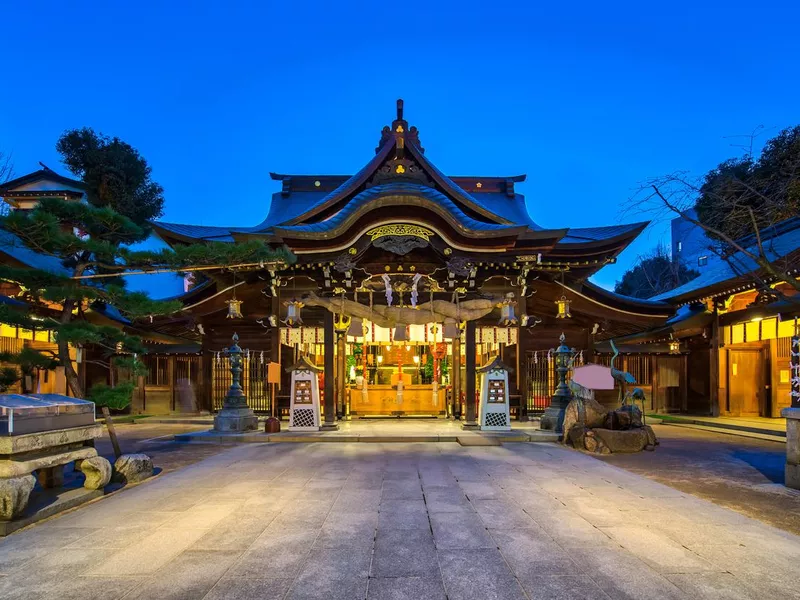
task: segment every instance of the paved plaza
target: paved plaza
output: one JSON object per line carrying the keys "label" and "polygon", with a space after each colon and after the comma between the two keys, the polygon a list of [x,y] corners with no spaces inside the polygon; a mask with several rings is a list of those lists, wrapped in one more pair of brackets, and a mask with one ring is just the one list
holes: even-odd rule
{"label": "paved plaza", "polygon": [[800,538],[656,482],[554,444],[515,443],[497,447],[465,447],[455,443],[401,444],[249,444],[235,447],[0,540],[0,598],[149,598],[261,598],[379,599],[628,598],[800,598],[797,570],[800,559]]}

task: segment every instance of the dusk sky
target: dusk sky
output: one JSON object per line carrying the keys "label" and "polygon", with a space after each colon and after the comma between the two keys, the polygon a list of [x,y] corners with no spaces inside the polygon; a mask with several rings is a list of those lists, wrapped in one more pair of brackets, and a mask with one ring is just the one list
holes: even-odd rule
{"label": "dusk sky", "polygon": [[[0,98],[0,150],[12,153],[17,176],[38,168],[38,160],[63,173],[54,145],[63,129],[87,126],[123,139],[139,149],[153,167],[153,178],[166,188],[166,220],[209,225],[255,225],[267,214],[271,193],[280,189],[268,172],[352,174],[372,157],[382,128],[394,118],[395,98],[405,98],[405,118],[418,128],[426,154],[443,172],[454,175],[528,175],[519,188],[535,221],[544,227],[597,226],[647,218],[622,214],[622,208],[643,178],[679,170],[701,174],[724,159],[741,153],[742,135],[763,124],[762,142],[782,128],[800,123],[800,65],[797,42],[800,2],[695,2],[566,3],[504,2],[413,3],[399,2],[14,2],[3,6],[4,90]],[[609,288],[636,257],[667,235],[663,224],[650,229],[595,280]]]}

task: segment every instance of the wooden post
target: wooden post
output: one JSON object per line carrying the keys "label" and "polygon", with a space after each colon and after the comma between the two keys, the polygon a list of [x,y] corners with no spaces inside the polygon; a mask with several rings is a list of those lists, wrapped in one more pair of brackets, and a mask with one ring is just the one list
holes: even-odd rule
{"label": "wooden post", "polygon": [[323,427],[329,429],[334,429],[338,428],[336,424],[335,407],[335,373],[334,356],[335,344],[334,321],[333,313],[325,310],[323,323],[324,333],[324,421]]}
{"label": "wooden post", "polygon": [[720,415],[719,392],[720,350],[719,327],[719,316],[718,305],[714,302],[709,351],[709,414],[716,417]]}
{"label": "wooden post", "polygon": [[[269,353],[269,360],[273,363],[281,364],[281,348],[280,327],[272,327],[270,330],[269,342],[270,340]],[[280,382],[270,384],[270,415],[280,420],[280,412],[277,399],[277,391],[280,387]],[[271,298],[271,314],[277,318],[280,313],[280,305],[279,288],[277,294]]]}
{"label": "wooden post", "polygon": [[461,389],[461,344],[460,337],[455,337],[452,341],[452,358],[451,371],[452,393],[452,405],[450,411],[450,415],[455,419],[460,419],[461,415],[460,399]]}
{"label": "wooden post", "polygon": [[528,421],[528,414],[527,410],[528,404],[528,394],[527,343],[530,337],[526,329],[518,325],[517,332],[517,342],[515,367],[516,371],[515,375],[517,384],[517,390],[520,396],[519,416],[519,420],[524,422]]}
{"label": "wooden post", "polygon": [[466,354],[465,369],[466,373],[465,392],[465,407],[466,413],[464,426],[468,428],[473,428],[478,427],[477,418],[477,411],[475,394],[476,390],[476,381],[475,377],[476,365],[476,338],[475,340],[476,327],[474,321],[467,321],[465,334],[466,336]]}
{"label": "wooden post", "polygon": [[346,333],[336,333],[337,341],[336,366],[337,379],[336,383],[337,409],[337,419],[342,420],[345,412],[346,377]]}

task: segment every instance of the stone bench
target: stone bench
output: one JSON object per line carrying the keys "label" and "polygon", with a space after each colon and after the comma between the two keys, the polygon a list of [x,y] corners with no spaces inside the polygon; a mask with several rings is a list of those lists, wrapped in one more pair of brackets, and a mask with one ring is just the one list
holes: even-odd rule
{"label": "stone bench", "polygon": [[86,476],[84,487],[91,490],[101,489],[108,484],[111,474],[111,466],[107,460],[98,456],[96,449],[88,444],[102,435],[103,430],[100,424],[83,426],[10,436],[0,436],[0,521],[9,521],[23,514],[27,507],[30,494],[36,483],[35,472],[42,488],[56,488],[63,485],[63,470],[66,465],[74,462],[76,470],[81,470]]}

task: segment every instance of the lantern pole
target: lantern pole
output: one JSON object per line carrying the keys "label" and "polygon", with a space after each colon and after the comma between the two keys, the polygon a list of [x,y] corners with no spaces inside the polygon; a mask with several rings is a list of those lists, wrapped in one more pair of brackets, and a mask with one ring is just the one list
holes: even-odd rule
{"label": "lantern pole", "polygon": [[214,431],[233,433],[257,430],[258,419],[248,405],[241,383],[243,353],[241,348],[238,344],[239,338],[235,332],[232,337],[232,345],[224,351],[230,362],[230,369],[232,376],[232,383],[223,401],[223,407],[214,418]]}
{"label": "lantern pole", "polygon": [[563,433],[563,426],[565,411],[571,399],[571,394],[566,382],[570,359],[574,351],[567,346],[565,340],[565,335],[563,332],[560,337],[560,345],[552,352],[555,356],[557,381],[558,383],[550,404],[541,419],[540,428],[546,430],[551,430],[558,433]]}

